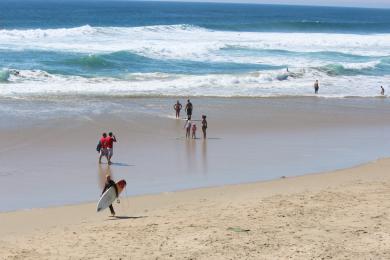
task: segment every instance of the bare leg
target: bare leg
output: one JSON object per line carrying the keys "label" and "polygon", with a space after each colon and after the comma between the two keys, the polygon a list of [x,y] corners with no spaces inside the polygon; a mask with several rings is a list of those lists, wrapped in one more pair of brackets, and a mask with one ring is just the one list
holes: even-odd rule
{"label": "bare leg", "polygon": [[112,214],[110,215],[115,216],[115,212],[113,207],[112,204],[109,206],[111,213]]}

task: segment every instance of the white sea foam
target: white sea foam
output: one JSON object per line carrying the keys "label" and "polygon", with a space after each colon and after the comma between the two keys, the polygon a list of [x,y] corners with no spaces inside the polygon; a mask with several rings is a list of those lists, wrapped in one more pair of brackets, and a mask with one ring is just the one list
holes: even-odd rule
{"label": "white sea foam", "polygon": [[239,96],[258,97],[281,96],[307,96],[312,95],[313,79],[320,79],[320,96],[335,97],[356,96],[369,97],[378,95],[378,85],[390,80],[390,76],[380,78],[371,76],[345,76],[333,77],[319,71],[310,69],[302,69],[290,73],[280,70],[239,74],[181,75],[175,74],[153,73],[139,73],[126,75],[121,79],[100,77],[92,78],[87,78],[76,76],[66,76],[52,75],[43,71],[20,71],[19,76],[10,76],[9,83],[0,84],[0,96],[7,97],[51,96],[66,95],[104,95],[108,96],[135,95],[158,95],[199,96],[215,96],[226,97]]}
{"label": "white sea foam", "polygon": [[297,57],[293,60],[270,59],[270,57],[257,56],[249,57],[238,54],[234,56],[221,54],[218,50],[229,47],[246,48],[262,50],[281,50],[299,52],[316,52],[333,51],[357,55],[383,56],[390,55],[390,34],[373,34],[369,35],[328,33],[283,33],[215,31],[188,25],[173,25],[137,27],[92,27],[87,25],[80,27],[63,29],[0,30],[0,49],[16,50],[29,49],[92,53],[104,53],[120,51],[129,51],[152,58],[165,59],[180,59],[204,61],[226,61],[275,64],[301,64],[307,62],[307,59]]}

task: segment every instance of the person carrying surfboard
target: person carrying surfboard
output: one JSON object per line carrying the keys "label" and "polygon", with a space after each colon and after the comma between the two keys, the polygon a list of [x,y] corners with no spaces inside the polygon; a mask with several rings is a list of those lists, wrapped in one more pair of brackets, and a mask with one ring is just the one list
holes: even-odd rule
{"label": "person carrying surfboard", "polygon": [[[102,192],[102,196],[103,195],[105,191],[109,189],[109,188],[113,186],[115,190],[116,194],[116,197],[118,197],[119,193],[118,195],[118,190],[116,186],[116,183],[112,180],[110,175],[108,173],[106,176],[106,180],[104,188]],[[112,216],[115,216],[115,212],[113,207],[112,204],[109,206],[110,210]]]}

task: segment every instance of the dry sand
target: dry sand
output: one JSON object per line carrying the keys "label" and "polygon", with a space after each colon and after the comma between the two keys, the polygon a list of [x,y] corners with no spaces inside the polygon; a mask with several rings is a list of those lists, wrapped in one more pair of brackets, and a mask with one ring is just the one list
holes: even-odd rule
{"label": "dry sand", "polygon": [[390,159],[383,159],[362,166],[328,173],[281,179],[273,181],[176,192],[122,199],[121,204],[115,205],[119,218],[108,218],[108,210],[99,215],[94,212],[94,204],[71,206],[4,213],[0,213],[0,259],[7,259],[390,259]]}

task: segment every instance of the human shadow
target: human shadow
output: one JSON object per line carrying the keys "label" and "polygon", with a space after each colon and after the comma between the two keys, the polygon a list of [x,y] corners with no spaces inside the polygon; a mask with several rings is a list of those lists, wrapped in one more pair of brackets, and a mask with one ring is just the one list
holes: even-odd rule
{"label": "human shadow", "polygon": [[124,163],[116,162],[112,162],[111,166],[116,166],[127,167],[131,167],[135,166],[135,165]]}
{"label": "human shadow", "polygon": [[109,219],[110,220],[119,220],[132,219],[136,219],[145,218],[148,216],[114,216]]}

